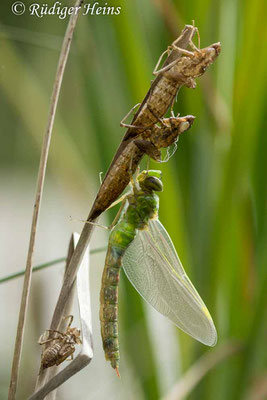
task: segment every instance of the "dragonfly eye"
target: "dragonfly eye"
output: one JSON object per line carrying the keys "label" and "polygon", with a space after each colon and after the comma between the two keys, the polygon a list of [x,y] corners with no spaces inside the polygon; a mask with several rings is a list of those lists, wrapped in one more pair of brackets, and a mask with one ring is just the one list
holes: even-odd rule
{"label": "dragonfly eye", "polygon": [[158,178],[153,176],[146,176],[146,177],[143,181],[139,182],[142,189],[146,190],[150,190],[159,192],[163,190],[163,185],[162,181]]}

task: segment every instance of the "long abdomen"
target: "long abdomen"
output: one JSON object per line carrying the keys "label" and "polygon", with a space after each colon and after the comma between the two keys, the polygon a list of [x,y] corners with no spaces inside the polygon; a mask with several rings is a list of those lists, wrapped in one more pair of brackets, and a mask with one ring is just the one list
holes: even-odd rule
{"label": "long abdomen", "polygon": [[103,347],[105,353],[106,359],[110,361],[113,368],[118,372],[119,356],[118,327],[118,288],[120,276],[120,268],[122,264],[122,258],[127,248],[134,238],[136,233],[134,227],[120,224],[119,222],[110,234],[109,244],[105,262],[105,265],[102,277],[102,283],[100,295],[100,314],[101,332]]}

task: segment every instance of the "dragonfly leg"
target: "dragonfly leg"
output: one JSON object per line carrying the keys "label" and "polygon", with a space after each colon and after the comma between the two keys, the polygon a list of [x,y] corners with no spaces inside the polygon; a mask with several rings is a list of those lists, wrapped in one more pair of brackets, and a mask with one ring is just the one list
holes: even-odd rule
{"label": "dragonfly leg", "polygon": [[[153,75],[157,75],[156,76],[160,73],[163,72],[163,68],[159,69],[158,69],[160,64],[161,64],[163,58],[165,54],[169,54],[167,55],[169,56],[171,49],[170,45],[161,55],[158,60],[156,65],[153,71]],[[174,65],[174,62],[170,63]],[[170,68],[169,66],[170,64],[167,66]],[[176,60],[175,61],[176,63]]]}
{"label": "dragonfly leg", "polygon": [[109,229],[112,229],[117,223],[119,219],[124,208],[126,201],[126,197],[122,202],[122,203],[112,223],[109,227]]}
{"label": "dragonfly leg", "polygon": [[[196,31],[198,32],[198,28],[196,27],[195,26],[195,22],[194,19],[192,22],[192,26],[190,26],[192,29],[189,37],[189,41],[192,40],[193,37]],[[183,32],[182,34],[172,43],[177,43],[182,39],[183,35]]]}
{"label": "dragonfly leg", "polygon": [[[194,56],[194,52],[181,48],[176,45],[175,46],[175,41],[172,45],[174,49],[180,51],[183,55],[193,58]],[[192,43],[194,46],[193,42]],[[176,59],[175,61],[177,62]],[[171,65],[170,63],[169,65]],[[199,49],[198,50],[199,52]]]}
{"label": "dragonfly leg", "polygon": [[[179,58],[171,62],[171,63],[160,69],[158,69],[158,68],[161,63],[163,57],[166,53],[170,54],[171,51],[175,49],[176,50],[180,51],[181,53],[190,57],[194,57],[194,53],[181,48],[177,45],[181,39],[183,35],[182,33],[168,48],[165,52],[163,52],[158,61],[155,68],[154,69],[153,74],[157,76],[159,74],[168,70],[176,64],[179,60]],[[200,44],[200,38],[198,29],[193,25],[194,29],[192,29],[189,39],[189,43],[192,48],[198,52],[199,52]],[[199,47],[197,48],[194,44],[192,40],[193,36],[197,31],[198,39],[198,43]]]}
{"label": "dragonfly leg", "polygon": [[89,221],[82,220],[84,221],[81,221],[98,227],[108,230],[110,230],[109,226],[105,226],[105,225]]}
{"label": "dragonfly leg", "polygon": [[147,129],[147,127],[134,125],[132,124],[128,124],[124,123],[124,122],[135,109],[136,108],[139,106],[140,106],[141,103],[137,103],[126,115],[121,121],[120,124],[121,127],[131,128],[138,129]]}
{"label": "dragonfly leg", "polygon": [[172,103],[171,112],[171,117],[173,118],[177,118],[181,115],[180,114],[179,112],[177,115],[176,117],[175,114],[173,110],[174,103],[173,105]]}
{"label": "dragonfly leg", "polygon": [[66,316],[65,316],[61,319],[65,320],[63,319],[68,319],[69,317],[70,320],[67,326],[66,331],[68,330],[68,329],[71,325],[73,321],[73,317],[74,319],[73,315],[68,315]]}
{"label": "dragonfly leg", "polygon": [[[158,63],[153,72],[153,74],[157,76],[158,75],[163,72],[167,71],[175,65],[180,59],[178,58],[173,61],[165,66],[158,70],[156,69],[160,63],[161,59],[162,58],[160,58]],[[194,57],[194,53],[185,49],[181,48],[174,44],[178,41],[178,39],[168,48],[180,51],[182,54],[192,58]],[[162,55],[167,52],[165,51]],[[199,52],[199,49],[198,50]]]}
{"label": "dragonfly leg", "polygon": [[[192,31],[189,39],[189,44],[193,50],[194,50],[199,53],[201,53],[200,46],[200,36],[198,28],[195,28],[195,31]],[[193,43],[193,39],[192,41],[195,32],[197,33],[198,41],[198,46],[197,46]]]}
{"label": "dragonfly leg", "polygon": [[106,210],[113,208],[115,206],[126,199],[129,196],[130,192],[127,192],[127,193],[123,195],[118,199],[113,202]]}
{"label": "dragonfly leg", "polygon": [[109,228],[107,226],[94,222],[86,220],[78,219],[74,219],[71,217],[70,216],[71,221],[75,221],[87,223],[93,225],[109,230]]}
{"label": "dragonfly leg", "polygon": [[199,53],[201,53],[201,50],[194,44],[192,40],[189,42],[189,43],[192,49]]}
{"label": "dragonfly leg", "polygon": [[196,27],[196,30],[198,38],[198,47],[200,50],[200,36],[199,31]]}
{"label": "dragonfly leg", "polygon": [[[65,334],[57,330],[51,329],[47,329],[46,331],[59,334],[62,338],[63,338]],[[56,339],[55,337],[53,340]]]}
{"label": "dragonfly leg", "polygon": [[103,172],[102,170],[99,174],[100,185],[102,185],[102,178]]}
{"label": "dragonfly leg", "polygon": [[[158,75],[161,73],[162,73],[168,70],[174,66],[179,60],[180,59],[177,59],[173,61],[164,67],[163,66],[160,70],[156,71],[153,71],[153,74],[157,76]],[[178,47],[175,49],[180,50],[180,47],[179,49]],[[185,50],[183,49],[181,49],[181,50]]]}
{"label": "dragonfly leg", "polygon": [[42,345],[50,342],[56,339],[53,338],[51,338],[44,341],[39,340],[41,339],[38,340],[38,344]]}
{"label": "dragonfly leg", "polygon": [[[112,208],[121,202],[123,202],[122,203],[118,212],[114,220],[111,225],[107,226],[97,223],[85,220],[79,220],[80,222],[84,222],[89,224],[97,226],[110,231],[116,224],[123,209],[126,201],[130,193],[128,192],[122,196],[111,204],[106,210],[106,211],[111,208]],[[72,324],[70,323],[69,323],[68,327]]]}
{"label": "dragonfly leg", "polygon": [[[64,360],[62,361],[73,361],[74,358],[73,353]],[[69,359],[69,357],[70,357],[70,358]]]}
{"label": "dragonfly leg", "polygon": [[[130,177],[130,184],[132,187],[134,194],[137,194],[139,192],[139,188],[133,176],[132,165],[133,158],[134,152],[133,152],[131,157],[130,164],[128,172]],[[138,142],[145,142],[141,140],[140,141],[136,140],[134,142],[137,147],[138,147]],[[139,147],[140,150],[144,151],[143,149]]]}
{"label": "dragonfly leg", "polygon": [[[194,28],[191,32],[189,39],[189,44],[194,51],[200,52],[200,37],[199,32],[197,27],[195,27]],[[187,56],[192,57],[192,52],[188,52],[188,51],[177,46],[177,43],[179,43],[180,37],[174,41],[171,45],[171,47],[176,49],[182,52],[182,54],[189,55]],[[195,34],[196,33],[197,33],[198,39],[198,48],[193,42],[193,40],[192,40]],[[192,25],[194,26],[194,24]]]}
{"label": "dragonfly leg", "polygon": [[[38,341],[38,344],[42,345],[50,342],[54,340],[58,339],[58,337],[50,338],[46,340],[41,340],[42,335],[43,336],[42,334]],[[63,335],[62,332],[55,330],[48,329],[44,332],[51,332],[59,334],[59,335],[62,339],[64,337],[64,333]]]}

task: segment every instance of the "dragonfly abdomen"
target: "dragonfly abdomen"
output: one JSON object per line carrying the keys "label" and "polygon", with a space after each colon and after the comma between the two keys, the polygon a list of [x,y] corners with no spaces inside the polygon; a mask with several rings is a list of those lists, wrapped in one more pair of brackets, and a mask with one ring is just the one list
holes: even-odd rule
{"label": "dragonfly abdomen", "polygon": [[106,256],[105,265],[102,277],[102,286],[100,296],[100,302],[101,304],[100,311],[101,331],[103,346],[105,353],[106,359],[110,361],[113,368],[117,370],[119,361],[118,322],[118,288],[120,277],[120,269],[122,262],[122,257],[130,243],[132,242],[136,234],[136,229],[129,224],[125,225],[124,220],[120,223],[118,223],[111,233],[109,243],[108,251]]}
{"label": "dragonfly abdomen", "polygon": [[62,345],[61,343],[54,343],[53,346],[52,346],[45,350],[42,357],[42,367],[45,368],[51,367],[56,364],[57,365],[61,364],[63,361],[73,353],[74,353],[75,349],[74,345],[69,343],[66,343]]}

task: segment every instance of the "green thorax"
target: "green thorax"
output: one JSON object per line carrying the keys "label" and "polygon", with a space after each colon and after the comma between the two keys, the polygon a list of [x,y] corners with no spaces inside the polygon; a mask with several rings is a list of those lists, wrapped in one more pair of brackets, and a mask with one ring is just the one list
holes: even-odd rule
{"label": "green thorax", "polygon": [[156,217],[158,212],[159,206],[159,199],[157,195],[153,192],[147,193],[149,192],[140,191],[139,193],[132,196],[129,200],[129,204],[125,213],[122,218],[126,223],[133,225],[137,229],[143,229],[147,226],[149,219]]}
{"label": "green thorax", "polygon": [[155,218],[157,216],[159,205],[159,198],[155,193],[151,192],[139,191],[138,193],[133,195],[129,197],[128,201],[128,205],[123,213],[121,218],[114,228],[112,229],[109,240],[109,244],[118,248],[122,249],[126,249],[136,236],[137,231],[143,229],[147,226],[149,219]]}

